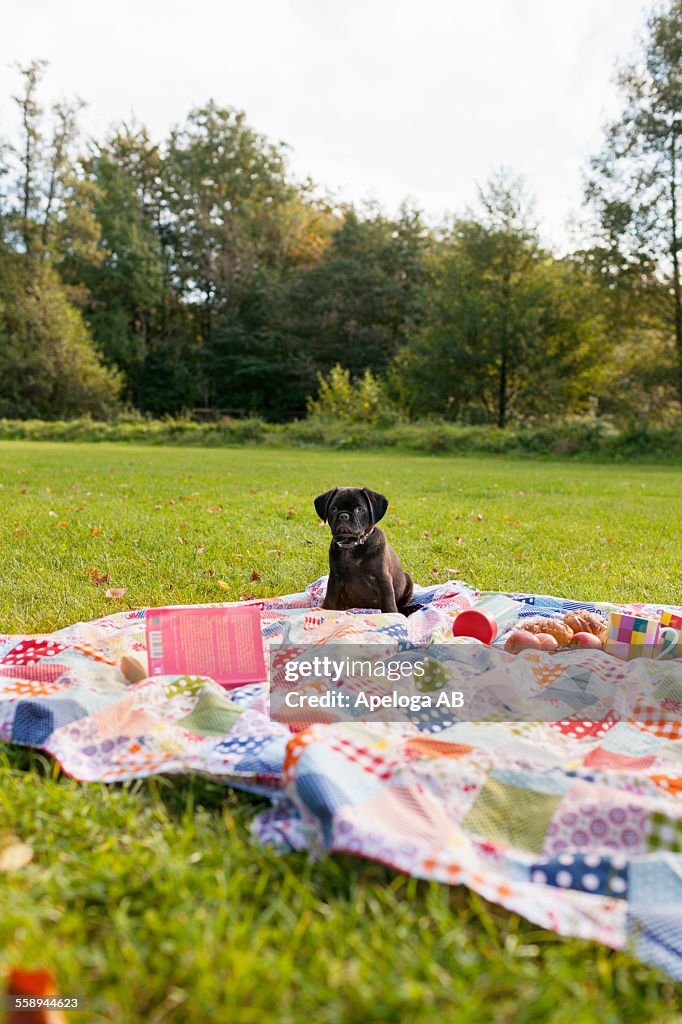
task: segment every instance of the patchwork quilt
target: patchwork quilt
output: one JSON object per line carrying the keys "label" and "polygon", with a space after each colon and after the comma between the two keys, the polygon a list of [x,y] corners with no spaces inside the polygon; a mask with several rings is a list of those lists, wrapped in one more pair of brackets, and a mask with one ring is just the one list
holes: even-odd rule
{"label": "patchwork quilt", "polygon": [[[161,773],[203,772],[272,798],[272,806],[253,823],[257,838],[285,849],[342,851],[374,859],[415,876],[464,885],[545,928],[619,947],[629,945],[639,956],[682,979],[682,660],[620,662],[601,651],[522,652],[525,720],[510,722],[503,683],[513,656],[484,645],[465,661],[451,631],[453,619],[474,593],[458,581],[415,590],[418,608],[410,617],[366,611],[334,612],[321,609],[327,579],[321,578],[301,593],[259,602],[264,644],[288,646],[346,642],[429,646],[431,663],[450,680],[475,677],[481,720],[451,718],[435,722],[420,714],[399,723],[361,720],[291,727],[269,719],[268,681],[226,691],[209,678],[160,676],[129,685],[118,667],[123,655],[145,656],[145,610],[118,613],[42,636],[0,635],[0,740],[42,749],[56,758],[65,772],[79,780],[113,782]],[[517,593],[523,614],[561,615],[571,608],[651,614],[662,606],[595,604]],[[534,719],[532,708],[550,699],[552,721]]]}

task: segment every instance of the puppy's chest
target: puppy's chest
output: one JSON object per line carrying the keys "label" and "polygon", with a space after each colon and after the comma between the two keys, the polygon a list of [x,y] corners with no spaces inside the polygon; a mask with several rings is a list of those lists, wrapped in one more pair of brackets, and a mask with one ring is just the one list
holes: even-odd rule
{"label": "puppy's chest", "polygon": [[372,607],[372,601],[380,597],[380,590],[377,578],[374,574],[359,571],[350,578],[337,579],[337,586],[338,596],[352,606],[360,607],[363,603]]}

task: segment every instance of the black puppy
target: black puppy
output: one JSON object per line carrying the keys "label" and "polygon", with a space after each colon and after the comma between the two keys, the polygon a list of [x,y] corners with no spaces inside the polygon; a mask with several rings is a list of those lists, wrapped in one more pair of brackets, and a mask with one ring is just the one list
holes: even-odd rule
{"label": "black puppy", "polygon": [[376,526],[386,513],[388,502],[385,496],[367,488],[355,488],[343,487],[330,490],[315,499],[315,508],[320,518],[329,523],[332,533],[329,555],[330,574],[323,607],[327,609],[380,608],[382,612],[405,612],[413,594],[413,582],[409,574],[404,571],[397,555],[387,542],[383,531]]}

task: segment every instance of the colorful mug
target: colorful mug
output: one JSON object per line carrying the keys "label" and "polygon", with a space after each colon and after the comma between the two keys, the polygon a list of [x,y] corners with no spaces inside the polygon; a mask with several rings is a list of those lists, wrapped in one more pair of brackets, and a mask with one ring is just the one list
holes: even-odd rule
{"label": "colorful mug", "polygon": [[660,626],[658,619],[636,614],[621,612],[612,612],[608,614],[607,631],[607,636],[604,643],[604,650],[616,657],[626,661],[641,657],[650,658],[654,657],[656,647],[659,642]]}

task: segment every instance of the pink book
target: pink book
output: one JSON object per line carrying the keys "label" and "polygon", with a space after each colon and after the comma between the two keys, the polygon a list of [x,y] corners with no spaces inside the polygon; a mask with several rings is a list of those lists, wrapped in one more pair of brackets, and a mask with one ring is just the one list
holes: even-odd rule
{"label": "pink book", "polygon": [[250,683],[266,681],[267,675],[264,658],[259,609],[254,606],[224,608],[193,607],[148,609],[146,616],[146,631],[150,676],[165,675],[200,675],[210,677],[225,688],[233,688]]}

